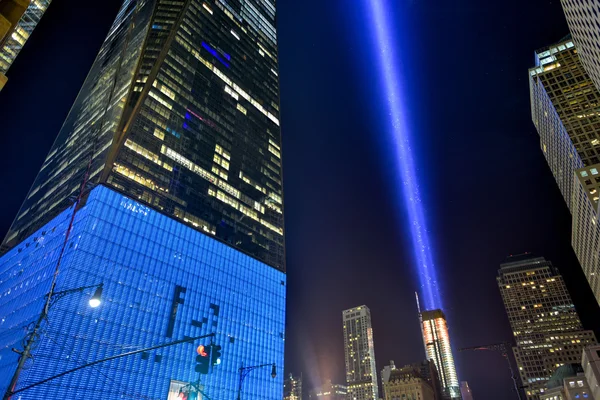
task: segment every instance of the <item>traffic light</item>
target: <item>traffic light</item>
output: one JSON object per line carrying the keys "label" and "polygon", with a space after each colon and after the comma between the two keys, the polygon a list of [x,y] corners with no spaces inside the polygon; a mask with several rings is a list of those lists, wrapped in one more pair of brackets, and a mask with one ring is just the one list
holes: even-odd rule
{"label": "traffic light", "polygon": [[212,366],[220,365],[221,361],[221,351],[222,347],[218,345],[213,345],[210,353]]}
{"label": "traffic light", "polygon": [[203,345],[199,345],[196,350],[198,355],[196,357],[196,364],[195,371],[201,374],[208,374],[209,372],[210,357],[209,352],[209,348]]}

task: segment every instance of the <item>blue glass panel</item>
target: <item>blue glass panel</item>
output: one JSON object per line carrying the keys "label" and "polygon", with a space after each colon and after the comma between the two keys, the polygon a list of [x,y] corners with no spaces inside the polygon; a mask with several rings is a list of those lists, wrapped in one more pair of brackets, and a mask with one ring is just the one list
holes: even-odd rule
{"label": "blue glass panel", "polygon": [[[223,347],[222,363],[210,374],[200,377],[206,392],[212,399],[236,399],[240,365],[276,363],[280,373],[275,379],[271,378],[271,368],[258,369],[249,374],[244,383],[244,399],[278,400],[282,399],[283,377],[285,313],[285,274],[230,247],[103,186],[99,186],[92,191],[85,206],[78,211],[62,263],[57,290],[104,283],[103,304],[94,310],[87,303],[93,290],[64,297],[52,308],[32,360],[27,363],[18,386],[22,387],[81,364],[117,354],[191,336],[216,333],[215,342]],[[0,259],[0,390],[5,390],[16,364],[17,356],[11,349],[20,348],[25,332],[23,328],[39,315],[64,238],[72,210],[68,209]],[[147,357],[136,355],[116,360],[79,371],[22,393],[22,399],[53,399],[68,398],[109,399],[120,398],[167,399],[171,381],[188,382],[198,380],[198,374],[194,370],[197,343],[174,346],[151,352]],[[184,288],[174,319],[171,339],[166,337],[173,310],[173,300],[177,286]]]}

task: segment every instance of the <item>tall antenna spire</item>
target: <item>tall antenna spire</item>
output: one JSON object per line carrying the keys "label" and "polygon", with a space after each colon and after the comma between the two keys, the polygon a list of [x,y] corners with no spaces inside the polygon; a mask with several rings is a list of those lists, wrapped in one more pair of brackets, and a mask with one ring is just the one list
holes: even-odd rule
{"label": "tall antenna spire", "polygon": [[428,359],[427,346],[425,336],[424,337],[423,322],[422,314],[421,312],[419,299],[418,292],[415,291],[416,302],[418,313],[419,327],[420,325],[421,334],[423,342],[426,359]]}
{"label": "tall antenna spire", "polygon": [[417,308],[419,315],[419,319],[421,319],[421,312],[419,300],[418,292],[415,291],[416,300]]}

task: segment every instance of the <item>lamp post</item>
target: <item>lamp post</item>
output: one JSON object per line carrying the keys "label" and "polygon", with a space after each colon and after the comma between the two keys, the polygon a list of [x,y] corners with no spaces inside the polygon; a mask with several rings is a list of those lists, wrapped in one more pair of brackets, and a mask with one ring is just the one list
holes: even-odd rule
{"label": "lamp post", "polygon": [[273,379],[277,376],[276,369],[276,364],[275,363],[271,364],[265,364],[247,367],[241,366],[239,369],[239,374],[240,372],[238,391],[237,400],[241,400],[242,387],[245,377],[253,370],[265,367],[270,366],[272,367],[271,372],[271,376]]}
{"label": "lamp post", "polygon": [[60,299],[70,294],[76,293],[80,293],[88,289],[96,289],[89,301],[90,307],[95,308],[101,304],[101,297],[103,289],[103,283],[87,286],[55,292],[53,290],[54,284],[46,295],[43,309],[30,332],[26,335],[25,345],[23,351],[13,348],[12,350],[20,355],[18,363],[9,385],[3,397],[3,400],[8,400],[12,395],[18,381],[21,372],[27,359],[31,356],[31,350],[34,343],[39,337],[39,331],[44,320],[47,319],[50,308]]}

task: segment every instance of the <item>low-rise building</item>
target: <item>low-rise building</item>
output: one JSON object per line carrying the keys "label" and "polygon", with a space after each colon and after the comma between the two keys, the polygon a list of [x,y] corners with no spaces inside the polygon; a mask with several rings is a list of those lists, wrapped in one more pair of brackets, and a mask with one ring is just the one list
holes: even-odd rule
{"label": "low-rise building", "polygon": [[431,400],[435,400],[435,393],[432,385],[428,382],[426,377],[421,373],[421,369],[416,366],[413,365],[391,370],[389,380],[383,384],[384,392],[384,400],[408,399]]}
{"label": "low-rise building", "polygon": [[565,364],[558,368],[549,380],[547,381],[545,389],[540,392],[540,400],[575,400],[592,399],[591,391],[583,371],[581,364]]}
{"label": "low-rise building", "polygon": [[593,346],[590,346],[584,349],[582,357],[582,366],[584,371],[584,375],[586,379],[591,392],[592,398],[595,400],[600,400],[600,385],[599,387],[600,379],[600,345]]}

